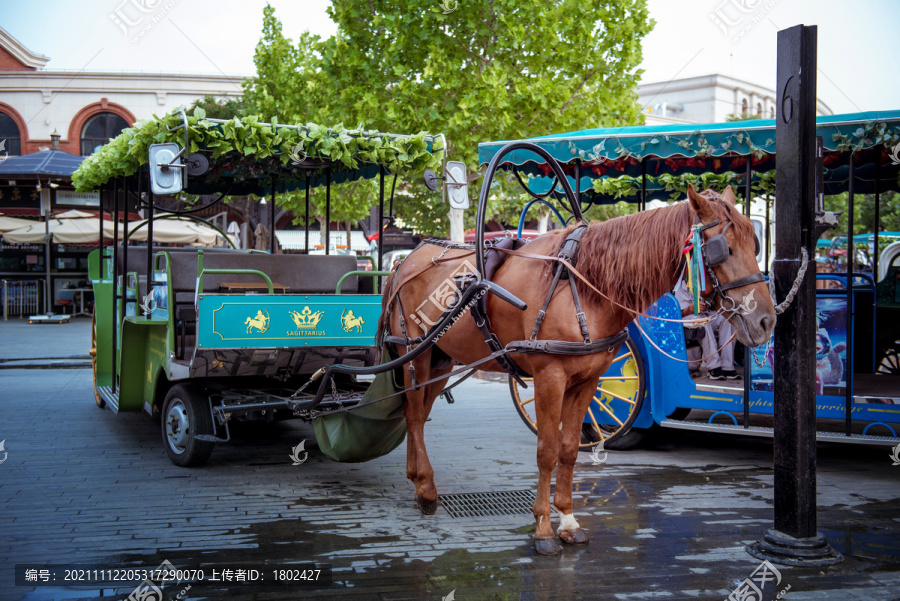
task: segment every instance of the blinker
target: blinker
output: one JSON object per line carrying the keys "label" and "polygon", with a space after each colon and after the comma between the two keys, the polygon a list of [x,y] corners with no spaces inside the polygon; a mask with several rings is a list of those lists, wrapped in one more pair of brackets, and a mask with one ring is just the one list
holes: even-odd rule
{"label": "blinker", "polygon": [[730,253],[729,246],[724,234],[718,234],[711,237],[704,245],[704,251],[706,264],[710,267],[720,265],[727,261]]}

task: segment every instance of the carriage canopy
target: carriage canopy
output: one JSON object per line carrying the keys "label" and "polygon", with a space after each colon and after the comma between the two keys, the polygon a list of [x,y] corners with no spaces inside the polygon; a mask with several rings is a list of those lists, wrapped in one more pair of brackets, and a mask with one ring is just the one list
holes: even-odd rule
{"label": "carriage canopy", "polygon": [[[206,118],[205,111],[198,108],[187,118],[189,130],[189,147],[184,154],[201,153],[209,162],[209,168],[204,174],[190,177],[186,191],[193,194],[266,195],[274,189],[279,193],[321,186],[377,177],[383,168],[390,175],[420,174],[426,168],[440,170],[445,146],[444,136],[421,132],[411,135],[384,133],[359,127],[352,129],[337,125],[263,123],[255,115],[225,120]],[[182,147],[185,140],[182,113],[176,110],[163,116],[137,122],[87,158],[73,175],[73,182],[79,192],[95,191],[113,179],[133,175],[147,166],[149,145],[162,142],[173,142]]]}
{"label": "carriage canopy", "polygon": [[[603,128],[556,134],[530,139],[544,149],[563,165],[573,187],[576,164],[581,172],[580,188],[586,199],[601,205],[622,200],[639,201],[642,175],[646,175],[647,199],[667,199],[672,191],[665,189],[666,178],[676,174],[733,173],[741,184],[749,165],[755,185],[774,184],[776,153],[775,119],[723,123]],[[817,136],[823,137],[825,194],[836,194],[847,190],[849,177],[849,156],[856,152],[855,189],[857,193],[874,193],[877,173],[879,191],[899,190],[900,160],[892,160],[891,154],[900,142],[900,111],[881,111],[823,116],[817,117]],[[501,166],[534,176],[530,186],[537,194],[549,191],[552,180],[548,166],[531,152],[520,150],[508,154]],[[498,141],[479,144],[479,163],[486,164],[509,141]],[[600,184],[604,179],[630,178],[632,185],[618,185],[614,194],[611,187]]]}

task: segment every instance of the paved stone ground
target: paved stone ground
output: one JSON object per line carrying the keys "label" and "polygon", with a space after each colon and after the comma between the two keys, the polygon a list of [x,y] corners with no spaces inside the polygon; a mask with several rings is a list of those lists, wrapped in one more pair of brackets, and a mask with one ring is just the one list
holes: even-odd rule
{"label": "paved stone ground", "polygon": [[[434,516],[420,516],[414,506],[412,485],[405,479],[405,444],[385,457],[363,464],[338,464],[323,457],[314,445],[312,428],[301,421],[233,428],[233,442],[217,447],[208,465],[188,470],[171,465],[164,452],[157,422],[144,414],[113,415],[94,406],[89,368],[47,369],[40,357],[86,357],[90,336],[89,319],[58,326],[0,322],[1,359],[31,357],[0,373],[0,440],[6,440],[7,460],[0,465],[0,599],[127,599],[134,587],[115,589],[13,586],[13,565],[31,563],[86,563],[104,567],[156,567],[165,559],[179,567],[200,564],[207,570],[254,565],[312,561],[334,565],[334,585],[315,589],[234,584],[194,586],[180,598],[280,599],[317,598],[408,600],[443,599],[453,590],[458,601],[473,599],[723,599],[760,564],[743,550],[773,524],[771,441],[667,432],[643,449],[609,453],[605,464],[594,465],[589,453],[581,453],[576,471],[576,515],[593,536],[589,546],[565,549],[560,558],[533,555],[531,515],[453,519],[442,506]],[[900,599],[900,466],[892,467],[886,447],[819,446],[819,528],[846,558],[845,563],[824,569],[780,567],[781,584],[767,583],[765,600],[790,585],[786,599]],[[534,489],[534,438],[515,414],[505,383],[472,379],[459,387],[454,406],[439,400],[425,431],[440,493]],[[290,448],[306,438],[310,458],[300,466],[291,466]],[[171,582],[162,589],[173,600],[184,588]]]}

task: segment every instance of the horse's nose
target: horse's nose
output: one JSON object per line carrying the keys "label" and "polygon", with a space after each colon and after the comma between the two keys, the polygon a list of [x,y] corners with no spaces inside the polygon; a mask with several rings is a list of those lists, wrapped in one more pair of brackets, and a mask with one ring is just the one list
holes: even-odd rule
{"label": "horse's nose", "polygon": [[761,330],[767,333],[767,334],[771,334],[773,327],[774,329],[776,319],[774,315],[765,314],[761,319],[759,323]]}

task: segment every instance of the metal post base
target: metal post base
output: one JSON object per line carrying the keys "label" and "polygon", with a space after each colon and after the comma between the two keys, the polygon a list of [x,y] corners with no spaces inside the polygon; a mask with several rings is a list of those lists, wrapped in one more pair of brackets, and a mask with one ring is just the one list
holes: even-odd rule
{"label": "metal post base", "polygon": [[759,559],[768,560],[773,563],[794,566],[822,566],[833,565],[843,562],[844,558],[840,553],[831,548],[824,536],[817,532],[815,537],[803,538],[795,538],[772,528],[766,531],[762,540],[751,544],[746,548],[749,554]]}

